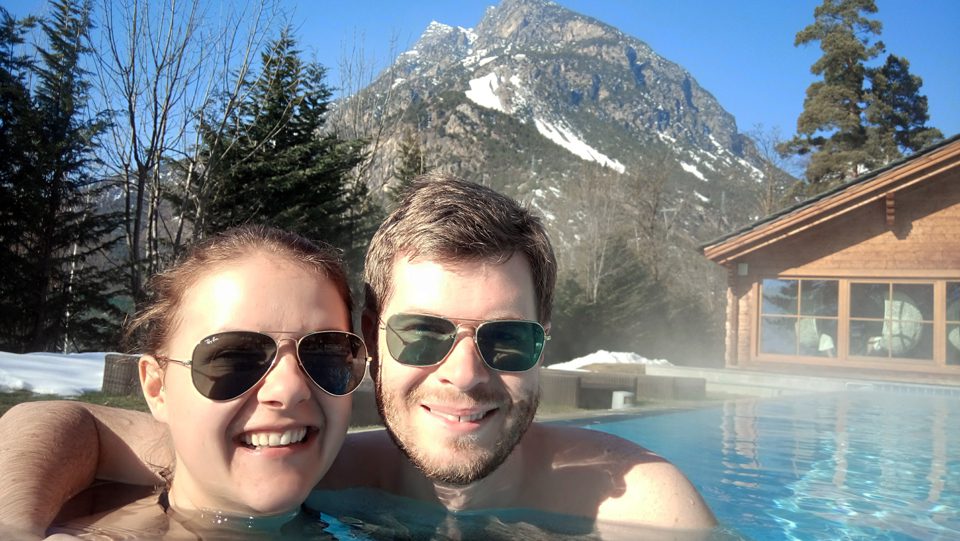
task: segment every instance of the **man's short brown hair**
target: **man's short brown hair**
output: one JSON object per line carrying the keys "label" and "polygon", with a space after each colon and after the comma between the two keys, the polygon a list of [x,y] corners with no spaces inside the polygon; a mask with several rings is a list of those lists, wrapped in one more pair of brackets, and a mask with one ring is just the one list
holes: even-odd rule
{"label": "man's short brown hair", "polygon": [[538,318],[543,324],[550,321],[557,268],[555,256],[546,231],[540,219],[512,199],[490,188],[446,175],[430,174],[417,178],[404,193],[397,206],[373,236],[365,259],[366,308],[379,316],[392,291],[392,274],[394,263],[401,257],[415,258],[424,257],[442,263],[481,261],[505,262],[516,253],[524,255],[530,265],[537,301]]}

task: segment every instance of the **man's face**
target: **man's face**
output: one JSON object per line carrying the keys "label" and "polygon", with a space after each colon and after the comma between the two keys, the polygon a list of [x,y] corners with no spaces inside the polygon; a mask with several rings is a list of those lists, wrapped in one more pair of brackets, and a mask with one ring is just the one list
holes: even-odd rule
{"label": "man's face", "polygon": [[[537,320],[536,299],[529,265],[524,257],[516,255],[504,264],[473,262],[440,264],[434,261],[399,259],[393,268],[393,291],[383,308],[378,336],[380,367],[377,382],[377,399],[389,433],[414,464],[433,480],[458,485],[471,483],[488,475],[506,459],[533,419],[539,398],[539,365],[525,372],[508,373],[491,370],[485,365],[475,344],[473,331],[479,320],[510,319]],[[407,366],[396,361],[387,350],[383,323],[397,312],[441,316],[463,325],[452,350],[441,364],[424,367]]]}

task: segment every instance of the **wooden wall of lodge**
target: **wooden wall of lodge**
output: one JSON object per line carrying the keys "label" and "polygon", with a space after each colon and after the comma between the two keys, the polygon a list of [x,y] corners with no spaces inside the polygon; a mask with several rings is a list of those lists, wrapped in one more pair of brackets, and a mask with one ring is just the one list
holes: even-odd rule
{"label": "wooden wall of lodge", "polygon": [[[744,256],[729,264],[726,359],[728,367],[761,361],[757,357],[758,299],[761,279],[781,276],[789,278],[940,279],[960,280],[960,169],[955,168],[938,177],[894,194],[894,218],[892,226],[888,226],[888,202],[880,200],[824,222],[819,225]],[[837,358],[797,357],[794,362],[817,365],[835,365],[843,359],[843,366],[924,371],[959,370],[954,366],[947,368],[934,362],[906,362],[846,360],[846,352],[840,351]],[[737,263],[748,263],[747,276],[737,276]]]}

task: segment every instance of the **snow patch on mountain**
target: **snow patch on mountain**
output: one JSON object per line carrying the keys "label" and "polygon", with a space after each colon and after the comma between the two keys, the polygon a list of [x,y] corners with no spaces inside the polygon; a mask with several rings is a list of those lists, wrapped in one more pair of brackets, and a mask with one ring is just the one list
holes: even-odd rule
{"label": "snow patch on mountain", "polygon": [[737,161],[743,166],[750,170],[750,175],[752,179],[759,183],[763,181],[765,177],[764,173],[759,169],[752,164],[745,160],[741,158],[737,158]]}
{"label": "snow patch on mountain", "polygon": [[545,120],[535,119],[535,124],[539,132],[546,138],[584,160],[598,163],[622,174],[627,170],[621,162],[610,158],[592,147],[581,139],[567,126],[562,123],[555,125]]}
{"label": "snow patch on mountain", "polygon": [[708,183],[708,180],[699,170],[695,165],[689,164],[685,162],[681,161],[680,165],[683,170],[693,175],[703,181]]}
{"label": "snow patch on mountain", "polygon": [[436,21],[430,21],[421,38],[429,36],[443,36],[455,31],[452,26]]}
{"label": "snow patch on mountain", "polygon": [[496,73],[492,72],[482,77],[470,80],[469,83],[470,89],[465,92],[467,98],[480,106],[502,112],[507,112],[496,93],[500,85],[499,78]]}

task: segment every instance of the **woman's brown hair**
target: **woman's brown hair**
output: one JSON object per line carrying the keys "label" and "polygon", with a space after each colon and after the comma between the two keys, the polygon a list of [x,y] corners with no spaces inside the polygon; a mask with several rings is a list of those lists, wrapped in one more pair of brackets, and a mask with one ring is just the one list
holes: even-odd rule
{"label": "woman's brown hair", "polygon": [[127,323],[124,334],[125,342],[137,353],[155,354],[160,351],[178,322],[179,309],[186,291],[207,273],[229,263],[258,252],[282,258],[301,265],[333,283],[347,307],[348,313],[352,313],[352,302],[346,274],[338,251],[325,243],[311,241],[297,234],[262,225],[248,225],[232,228],[195,244],[169,268],[153,276],[147,283],[149,299],[143,308]]}

